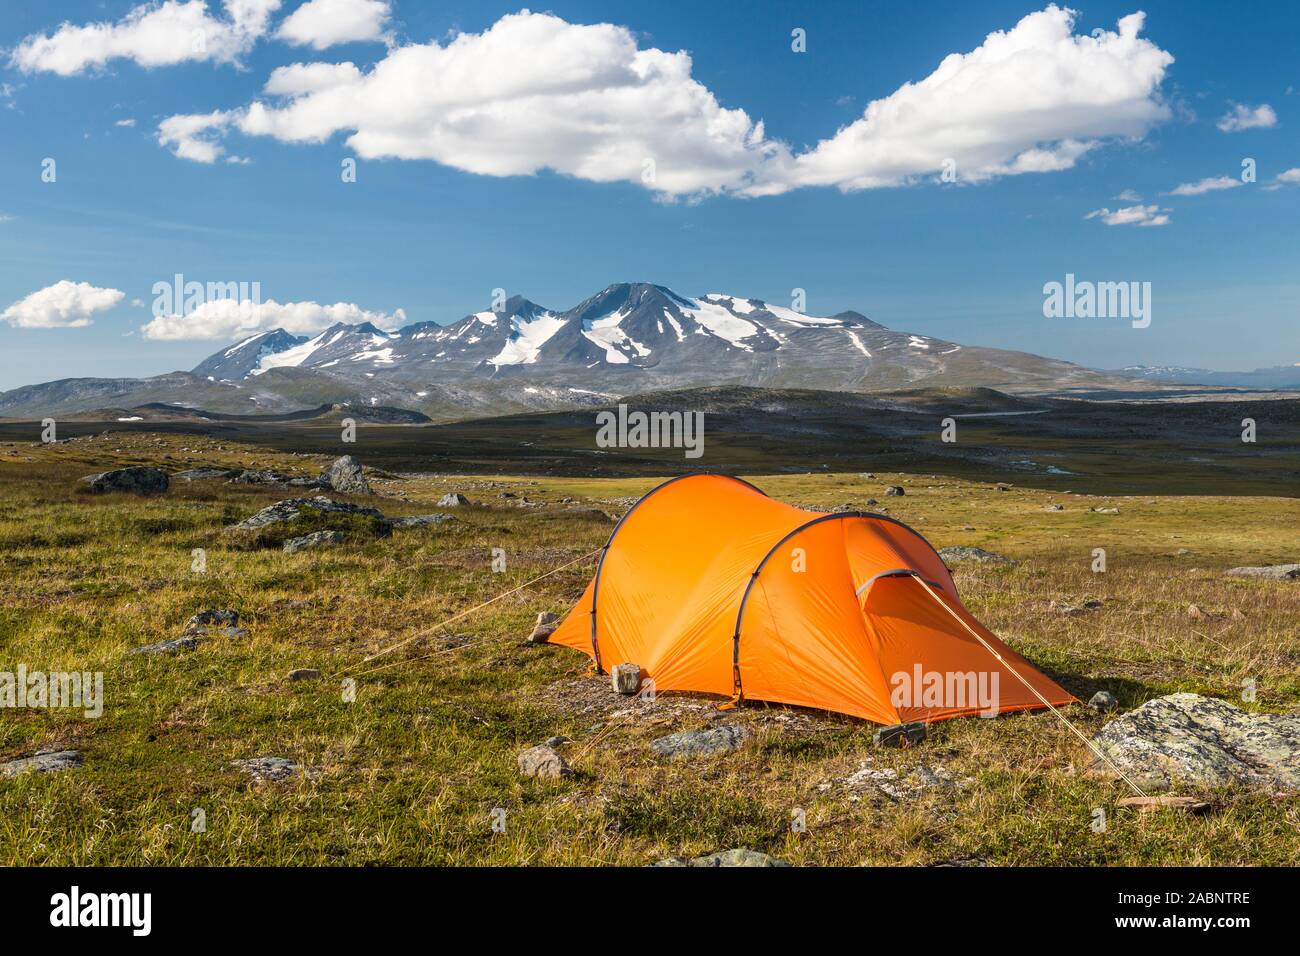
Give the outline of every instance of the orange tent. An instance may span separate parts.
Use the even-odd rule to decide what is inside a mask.
[[[996,638],[961,605],[952,577],[934,549],[918,533],[888,516],[863,512],[815,513],[774,500],[748,483],[729,476],[702,474],[672,479],[643,496],[617,524],[600,557],[595,576],[578,603],[548,640],[587,652],[600,672],[622,662],[638,664],[657,692],[681,690],[782,703],[839,712],[885,724],[1044,707],[1036,692],[1055,706],[1075,699]]]

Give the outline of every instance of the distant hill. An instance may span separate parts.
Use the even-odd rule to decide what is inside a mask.
[[[1277,366],[1246,372],[1225,372],[1176,366],[1153,366],[1139,365],[1131,366],[1108,373],[1152,382],[1260,389],[1300,389],[1300,363],[1292,365]]]

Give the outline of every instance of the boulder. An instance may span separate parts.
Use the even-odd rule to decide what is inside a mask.
[[[560,616],[552,612],[540,612],[537,617],[535,628],[527,639],[527,643],[538,644],[547,642],[550,636],[556,629],[560,621]]]
[[[552,746],[544,744],[524,750],[517,755],[518,772],[525,777],[534,777],[546,779],[558,779],[573,773],[562,757]]]
[[[323,530],[287,540],[283,545],[283,553],[292,554],[308,549],[330,544],[339,544],[344,542],[345,537],[342,532],[330,530]]]
[[[246,484],[276,484],[286,482],[290,480],[289,476],[273,471],[262,471],[247,469],[236,471],[229,479],[229,483]]]
[[[744,848],[735,848],[687,860],[679,858],[671,858],[656,862],[651,866],[660,867],[787,867],[791,864],[766,854]]]
[[[1268,566],[1249,566],[1233,568],[1225,572],[1226,576],[1249,577],[1282,580],[1295,580],[1300,579],[1300,564],[1284,564]]]
[[[1005,556],[972,546],[953,546],[943,548],[938,551],[939,556],[944,560],[945,564],[967,562],[983,563],[1013,566],[1018,562]]]
[[[0,764],[0,777],[11,778],[27,772],[47,773],[67,769],[82,764],[82,757],[78,751],[38,751],[31,756],[20,758]]]
[[[438,507],[458,507],[470,505],[470,500],[461,493],[453,492],[443,496],[438,502]]]
[[[894,485],[886,487],[885,496],[903,496],[906,494],[905,487]]]
[[[92,493],[101,493],[122,492],[143,495],[161,494],[169,488],[169,478],[163,471],[151,467],[134,466],[85,476],[81,480],[88,483]]]
[[[371,494],[371,489],[360,464],[349,454],[337,459],[322,473],[322,477],[335,492],[350,494]]]
[[[745,728],[732,725],[725,725],[697,730],[679,732],[656,739],[651,744],[652,749],[661,756],[677,758],[712,755],[732,751],[738,748],[750,734]]]
[[[358,514],[381,519],[385,516],[376,509],[344,502],[338,502],[324,496],[314,496],[307,498],[286,499],[264,508],[248,518],[231,527],[235,530],[258,530],[272,524],[294,520],[308,511],[335,513]]]
[[[210,468],[196,468],[181,471],[171,475],[172,479],[189,481],[221,479],[230,479],[240,472],[236,469]]]
[[[1278,715],[1247,712],[1224,701],[1189,693],[1179,693],[1152,700],[1108,723],[1093,741],[1119,768],[1145,790],[1152,792],[1167,790],[1179,782],[1203,786],[1243,785],[1275,793],[1300,791],[1300,714]],[[1104,762],[1093,760],[1092,769],[1100,773],[1114,773]]]

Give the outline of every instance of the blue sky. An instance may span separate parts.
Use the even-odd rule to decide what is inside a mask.
[[[485,175],[456,167],[495,162],[495,153],[410,130],[419,147],[454,159],[365,157],[344,128],[315,143],[245,130],[238,119],[199,138],[221,150],[215,163],[178,157],[176,141],[161,145],[158,126],[170,117],[240,110],[261,99],[273,70],[295,63],[354,63],[360,76],[404,47],[485,32],[520,7],[490,3],[392,3],[383,41],[341,42],[318,50],[274,35],[300,0],[286,0],[232,63],[201,59],[147,67],[126,55],[72,68],[48,53],[12,56],[29,37],[54,37],[59,26],[121,21],[132,2],[22,4],[6,11],[0,42],[0,315],[0,389],[72,375],[147,375],[192,366],[226,340],[145,337],[154,283],[178,273],[199,281],[260,281],[262,297],[282,303],[350,303],[367,312],[448,323],[487,306],[496,287],[560,310],[616,281],[654,281],[693,296],[714,290],[788,304],[794,287],[805,289],[811,314],[855,309],[891,327],[976,344],[1031,351],[1102,368],[1144,363],[1234,369],[1300,362],[1300,186],[1283,175],[1300,167],[1300,15],[1290,3],[1256,3],[1243,10],[1196,2],[1088,2],[1072,26],[1084,37],[1142,9],[1141,37],[1174,58],[1144,102],[1164,111],[1133,135],[1105,136],[1059,171],[991,174],[951,185],[920,166],[894,183],[858,189],[836,169],[837,185],[809,184],[797,161],[753,165],[745,176],[717,186],[710,168],[671,195],[623,176],[552,171],[573,155],[548,130],[565,126],[563,112],[501,147],[542,165],[527,175]],[[797,158],[861,117],[866,106],[932,74],[946,56],[978,50],[992,31],[1010,29],[1045,3],[775,3],[661,3],[553,2],[546,9],[568,25],[608,23],[626,28],[638,49],[690,53],[689,80],[763,128],[758,139]],[[1152,323],[1142,330],[1123,320],[1044,318],[1042,286],[1068,273],[1087,280],[1152,282]],[[41,328],[7,306],[63,280],[123,293],[81,327]],[[1221,177],[1239,181],[1244,157],[1256,160],[1257,182],[1175,196],[1176,187]],[[479,66],[494,84],[525,68],[523,56],[494,54]],[[1121,208],[1168,220],[1162,225],[1106,224]],[[359,155],[357,182],[341,182],[340,162]],[[1239,104],[1248,129],[1219,128]],[[57,181],[40,179],[46,157],[57,161]],[[795,28],[806,31],[806,53],[790,49]],[[635,130],[643,108],[635,102],[624,121]],[[219,0],[207,0],[212,18],[227,17]],[[437,83],[484,81],[460,72]],[[900,134],[890,148],[909,154]]]

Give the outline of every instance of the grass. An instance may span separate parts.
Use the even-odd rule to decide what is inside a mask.
[[[593,508],[616,513],[659,479],[433,475],[374,480],[379,497],[361,500],[391,515],[429,513],[447,490],[462,490],[476,503],[448,524],[381,535],[361,521],[344,545],[284,556],[280,534],[236,537],[226,527],[292,492],[211,482],[177,483],[160,498],[86,495],[77,477],[127,463],[155,463],[172,470],[212,464],[315,473],[325,460],[199,436],[134,433],[49,446],[0,445],[0,669],[104,671],[107,705],[99,720],[68,710],[0,710],[0,761],[55,747],[81,751],[83,767],[0,781],[0,864],[433,864],[638,864],[746,845],[800,864],[1298,864],[1300,813],[1295,802],[1222,791],[1208,816],[1132,815],[1114,808],[1122,788],[1079,772],[1088,755],[1048,713],[940,722],[920,749],[876,751],[870,724],[832,715],[752,704],[725,717],[750,728],[753,739],[729,756],[669,764],[651,753],[650,739],[717,719],[713,700],[665,694],[652,708],[617,697],[574,651],[521,644],[539,610],[567,611],[587,583],[591,565],[576,565],[368,665],[366,656],[602,545],[612,525]],[[862,506],[873,497],[937,546],[970,544],[1016,557],[1018,566],[961,568],[956,577],[965,602],[982,621],[1081,698],[1109,688],[1125,707],[1180,689],[1240,700],[1243,680],[1257,681],[1256,709],[1283,711],[1300,705],[1300,602],[1296,583],[1223,578],[1225,567],[1293,560],[1300,501],[1274,497],[1084,496],[913,474],[821,473],[754,478],[769,494],[810,507]],[[909,801],[852,798],[836,783],[868,760],[903,773],[936,762],[970,783]],[[190,614],[211,606],[239,609],[249,637],[209,639],[194,652],[162,657],[128,655],[129,648],[178,636]],[[564,748],[576,774],[556,783],[518,778],[516,752],[559,733],[574,740]],[[288,756],[311,771],[285,783],[252,783],[230,761],[261,755]],[[1101,610],[1072,618],[1047,609],[1051,600],[1077,602],[1102,599]],[[343,678],[391,660],[397,665],[356,677],[355,701],[344,700]],[[1069,716],[1090,733],[1105,719],[1074,706]],[[1107,808],[1111,826],[1100,835],[1089,828],[1093,807]],[[291,668],[319,668],[320,681],[287,681]],[[1107,572],[1091,572],[1094,548],[1106,549]],[[207,573],[192,572],[193,549],[206,549]],[[506,550],[507,571],[492,571],[493,548]],[[804,810],[807,833],[790,830],[794,810]],[[505,832],[492,833],[491,814],[506,810]],[[206,832],[190,832],[194,809],[205,814]],[[885,499],[885,485],[904,484],[907,496]],[[505,491],[540,504],[519,508]],[[1210,616],[1189,617],[1190,602]]]

